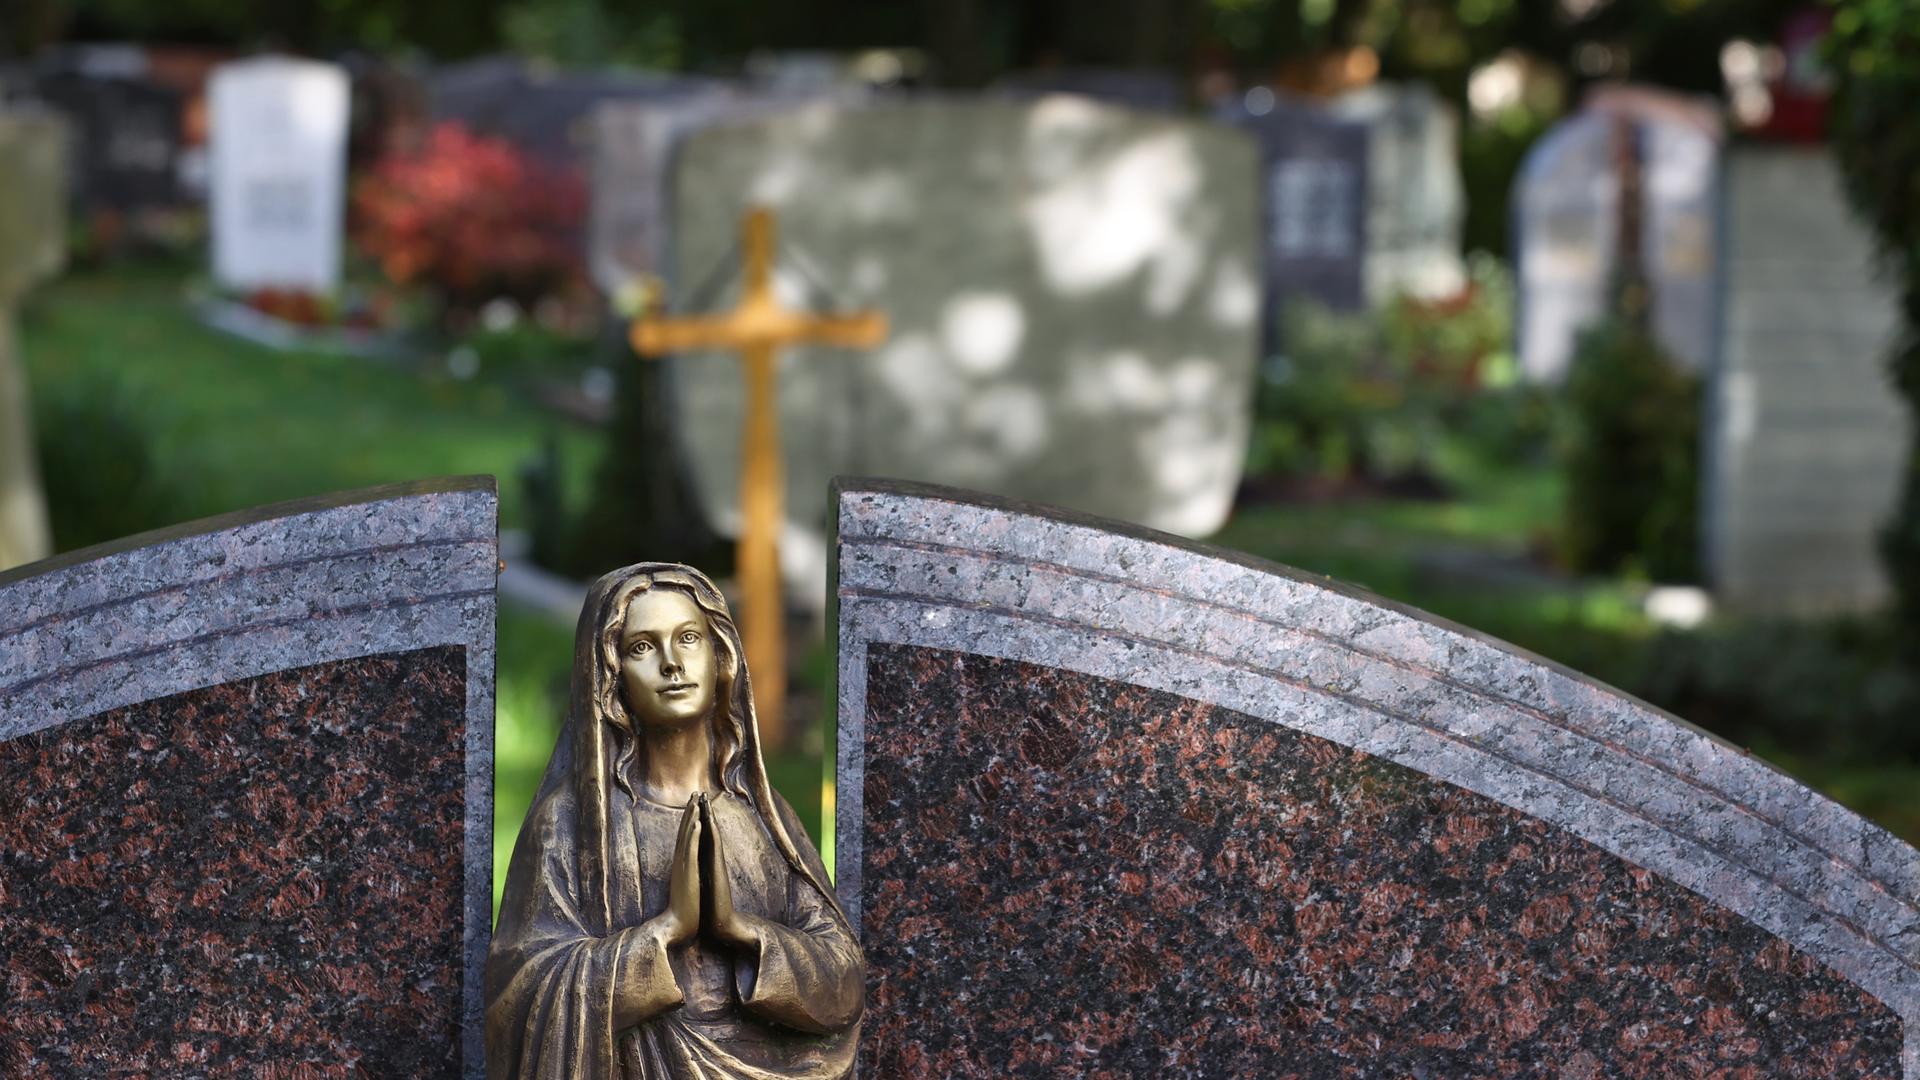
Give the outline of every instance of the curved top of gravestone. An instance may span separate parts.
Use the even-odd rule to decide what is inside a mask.
[[[491,615],[497,554],[494,479],[478,476],[393,485],[262,506],[151,531],[0,572],[0,739],[123,705],[320,661],[437,644],[482,645],[491,652]],[[485,606],[487,631],[470,624]]]
[[[1330,579],[1151,530],[965,492],[883,480],[841,479],[834,484],[840,685],[839,876],[857,919],[861,894],[866,645],[885,643],[974,653],[1116,680],[1231,709],[1374,755],[1494,800],[1686,887],[1810,955],[1891,1008],[1913,1033],[1920,1018],[1920,851],[1750,754],[1644,702],[1516,647]],[[1909,1040],[1906,1075],[1920,1078],[1920,1050]]]

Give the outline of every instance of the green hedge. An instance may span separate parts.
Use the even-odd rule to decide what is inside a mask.
[[[1644,330],[1611,320],[1581,335],[1565,389],[1566,421],[1562,429],[1561,453],[1568,480],[1561,554],[1571,569],[1585,573],[1622,574],[1665,582],[1693,581],[1698,577],[1697,515],[1701,389],[1697,379],[1680,370]]]

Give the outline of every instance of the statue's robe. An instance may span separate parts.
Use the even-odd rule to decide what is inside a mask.
[[[701,938],[662,951],[638,927],[666,909],[670,868],[683,808],[662,806],[612,787],[606,800],[607,861],[604,899],[583,895],[577,786],[557,781],[564,770],[551,768],[513,856],[488,971],[487,1057],[490,1080],[726,1080],[836,1080],[851,1073],[865,976],[860,950],[843,915],[820,891],[827,874],[788,805],[774,793],[770,799],[809,874],[798,873],[773,842],[754,804],[732,793],[713,797],[712,814],[722,841],[736,911],[763,920],[765,943],[757,950],[730,949]],[[608,912],[603,932],[591,915],[596,909]]]

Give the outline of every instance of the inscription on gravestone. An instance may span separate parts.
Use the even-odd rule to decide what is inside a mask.
[[[1256,109],[1238,103],[1222,111],[1219,118],[1251,134],[1261,147],[1267,220],[1266,288],[1269,319],[1293,298],[1308,298],[1342,311],[1358,308],[1365,302],[1364,272],[1367,237],[1368,130],[1364,125],[1342,120],[1311,106],[1286,100],[1260,102]]]
[[[864,1076],[1750,1076],[1920,1078],[1920,852],[1755,759],[1615,692],[1465,630],[1283,568],[1157,534],[939,489],[847,481],[838,489],[838,886],[869,957]]]
[[[349,109],[347,76],[338,66],[283,58],[265,58],[226,65],[216,71],[210,83],[211,192],[210,207],[215,275],[222,285],[235,289],[288,288],[324,294],[338,285],[345,192],[346,141]]]
[[[1281,161],[1271,172],[1270,194],[1273,220],[1272,248],[1280,257],[1289,259],[1317,257],[1335,259],[1352,257],[1354,235],[1345,225],[1351,219],[1355,180],[1351,164],[1343,161]]]
[[[36,92],[67,117],[74,131],[70,177],[75,205],[87,210],[111,209],[130,210],[171,205],[179,200],[177,165],[182,146],[180,94],[133,78],[90,76],[72,71],[44,75],[36,83]]]
[[[9,1076],[390,1075],[481,1078],[480,980],[490,927],[495,499],[490,477],[381,489],[211,519],[0,573],[0,981],[8,995],[0,1032],[0,1073]]]

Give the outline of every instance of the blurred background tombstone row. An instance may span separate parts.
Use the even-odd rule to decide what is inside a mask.
[[[508,54],[432,68],[351,58],[343,65],[142,46],[68,46],[8,72],[7,95],[57,111],[68,122],[67,205],[110,245],[205,198],[215,287],[292,306],[340,290],[349,161],[416,152],[433,131],[456,125],[477,140],[499,140],[576,185],[585,219],[544,238],[584,261],[589,281],[616,311],[689,301],[725,245],[675,237],[675,226],[722,238],[749,202],[782,205],[811,279],[788,284],[818,290],[830,280],[851,299],[924,305],[946,333],[898,338],[879,365],[791,364],[785,418],[819,454],[791,471],[798,489],[831,472],[889,463],[935,480],[995,487],[1200,534],[1218,527],[1240,475],[1229,447],[1249,423],[1250,399],[1201,387],[1203,370],[1250,370],[1256,354],[1282,355],[1279,312],[1304,299],[1338,312],[1377,308],[1400,297],[1444,301],[1466,288],[1458,115],[1425,84],[1373,83],[1316,100],[1262,87],[1226,97],[1214,116],[1258,145],[1258,310],[1218,285],[1211,321],[1239,335],[1230,347],[1196,344],[1176,301],[1179,252],[1153,258],[1124,318],[1068,321],[1114,327],[1114,342],[1166,340],[1108,357],[1141,377],[1085,377],[1164,416],[1163,430],[1210,431],[1180,440],[1192,459],[1146,447],[1100,456],[1110,493],[1048,451],[1058,393],[1032,394],[1051,306],[1081,287],[1045,253],[1044,194],[1026,209],[1026,255],[993,256],[994,217],[1015,203],[996,177],[1019,186],[1097,166],[1118,198],[1163,208],[1233,180],[1234,153],[1191,161],[1093,144],[1069,115],[1148,132],[1183,112],[1183,88],[1163,71],[1058,66],[1003,75],[978,104],[916,92],[904,70],[817,54],[761,57],[738,78],[617,70],[553,70]],[[1582,329],[1607,315],[1620,264],[1622,183],[1643,190],[1637,245],[1654,339],[1687,371],[1708,382],[1703,416],[1710,432],[1701,506],[1707,574],[1730,602],[1762,608],[1858,608],[1885,594],[1868,553],[1904,433],[1878,380],[1872,356],[1891,316],[1888,296],[1863,285],[1869,244],[1815,158],[1728,148],[1713,104],[1643,87],[1597,92],[1534,145],[1513,187],[1517,357],[1526,379],[1563,380]],[[1764,363],[1765,346],[1787,341],[1755,321],[1784,307],[1751,299],[1777,267],[1773,223],[1794,223],[1797,256],[1830,272],[1793,278],[1846,289],[1845,304],[1796,301],[1831,318],[1796,320],[1796,357],[1835,356],[1835,363]],[[731,457],[705,445],[738,408],[724,385],[667,376],[690,424],[676,431],[696,490],[730,491]],[[1093,213],[1072,226],[1124,265],[1151,227]],[[859,177],[861,211],[812,206],[793,179],[802,164],[818,177]],[[966,393],[915,391],[930,404],[892,414],[885,385],[933,386],[908,354],[965,375]],[[1045,296],[953,277],[949,246],[1001,278],[1038,257]],[[1832,466],[1781,469],[1764,464],[1769,440],[1826,447]],[[988,185],[934,197],[945,169],[913,164],[931,154],[975,166]],[[926,457],[896,454],[882,432],[911,433]],[[1827,501],[1798,525],[1787,505],[1807,506],[1793,483]],[[811,540],[795,570],[815,581],[825,566]],[[732,527],[724,500],[700,501],[713,528]],[[926,285],[902,285],[913,264],[941,267]],[[1155,504],[1153,469],[1183,494]],[[1226,145],[1195,120],[1181,137]],[[854,225],[881,229],[874,244],[848,240]],[[913,226],[887,234],[881,220],[904,212]],[[817,506],[792,524],[817,537]],[[951,240],[924,225],[964,220]],[[1819,408],[1790,380],[1822,386]],[[966,118],[1000,116],[991,136]],[[682,169],[682,154],[725,164]],[[1166,383],[1177,360],[1192,386]],[[1177,400],[1207,403],[1187,418]],[[1798,166],[1806,183],[1777,179]]]

